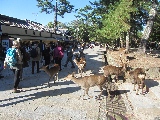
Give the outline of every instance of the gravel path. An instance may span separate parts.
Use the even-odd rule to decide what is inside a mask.
[[[13,81],[13,73],[8,69],[2,71],[2,73],[5,77],[2,79],[0,79],[0,120],[16,120],[14,119],[23,120],[99,120],[114,119],[114,117],[118,120],[159,120],[158,117],[160,117],[160,85],[159,81],[155,80],[152,76],[146,80],[146,83],[149,87],[150,92],[145,95],[135,95],[135,91],[133,91],[133,86],[130,82],[122,83],[112,84],[111,95],[113,96],[109,97],[104,89],[103,94],[103,100],[95,100],[96,96],[98,95],[100,91],[98,87],[92,87],[89,91],[90,96],[91,95],[95,97],[88,100],[86,95],[85,100],[79,96],[83,95],[83,90],[78,86],[71,81],[67,81],[64,79],[69,73],[76,72],[77,74],[77,67],[72,70],[70,62],[66,68],[62,67],[62,71],[59,73],[59,80],[54,84],[52,80],[50,89],[47,84],[48,77],[46,73],[42,71],[39,73],[31,74],[31,67],[25,68],[23,76],[24,80],[19,84],[23,88],[21,92],[16,94],[12,93]],[[103,53],[104,49],[97,46],[93,49],[85,49],[84,52],[86,54],[87,64],[85,69],[86,73],[83,73],[83,76],[92,74],[103,73],[101,69],[104,65]],[[66,58],[66,53],[61,63],[64,65]],[[117,64],[114,60],[112,64]],[[78,77],[80,75],[76,74]]]

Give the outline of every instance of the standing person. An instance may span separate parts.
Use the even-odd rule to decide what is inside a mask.
[[[60,67],[60,72],[62,70],[61,67],[61,61],[64,55],[64,52],[60,42],[58,41],[57,45],[54,50],[54,57],[55,63],[59,65]]]
[[[34,72],[35,62],[37,65],[37,73],[41,72],[39,70],[39,62],[41,57],[40,48],[39,48],[37,43],[33,43],[33,45],[30,51],[31,58],[32,64],[32,74],[34,74]]]
[[[17,41],[13,41],[13,45],[12,48],[15,48],[16,52],[15,57],[16,61],[17,61],[15,65],[11,66],[13,65],[10,66],[11,70],[13,70],[14,76],[14,83],[13,92],[16,93],[20,92],[18,89],[17,91],[20,80],[20,75],[22,68],[23,61],[22,63],[22,61],[23,57],[19,48],[20,48],[20,43]],[[7,65],[7,59],[8,59],[6,56],[4,63],[4,69],[6,69]]]
[[[4,48],[0,42],[0,73],[3,69],[3,66],[5,57],[5,53]],[[3,78],[5,77],[0,74],[0,79]]]
[[[45,46],[45,48],[42,53],[43,57],[44,57],[45,65],[46,66],[50,64],[50,47],[47,43]],[[49,69],[49,66],[48,67]]]
[[[28,61],[29,59],[28,60],[26,49],[25,44],[20,41],[19,40],[20,44],[20,50],[23,57],[22,61],[23,61],[22,69],[20,75],[20,79],[21,81],[25,79],[21,76],[23,76],[23,68],[28,67],[29,67]]]
[[[44,49],[44,45],[41,39],[40,42],[38,45],[38,46],[40,49],[40,60],[42,63],[42,53]]]
[[[75,68],[74,63],[72,57],[73,59],[73,49],[71,45],[70,44],[67,48],[67,56],[66,65],[65,63],[64,68],[65,66],[66,68],[69,61],[72,65],[71,68]]]

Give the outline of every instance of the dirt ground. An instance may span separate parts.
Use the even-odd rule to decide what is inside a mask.
[[[148,52],[145,54],[142,53],[135,50],[129,50],[131,51],[127,54],[123,54],[125,53],[122,51],[110,51],[108,52],[109,56],[108,54],[109,59],[108,59],[111,64],[113,60],[115,65],[116,64],[117,66],[121,66],[123,61],[124,64],[125,63],[127,63],[127,66],[133,69],[136,68],[145,68],[146,70],[146,75],[147,73],[146,78],[149,79],[160,80],[160,51],[156,51]],[[121,61],[122,58],[122,63]],[[121,60],[120,58],[121,56]]]
[[[126,115],[125,116],[130,120],[159,120],[160,118],[160,102],[159,104],[160,99],[159,95],[160,95],[160,70],[160,51],[151,51],[153,52],[147,51],[146,55],[136,50],[129,50],[131,51],[127,54],[124,54],[124,51],[108,51],[107,56],[107,60],[109,64],[112,64],[117,66],[121,66],[123,61],[123,63],[127,63],[127,66],[133,69],[138,68],[145,68],[146,70],[146,80],[145,82],[146,86],[151,90],[147,94],[143,96],[141,95],[137,96],[133,90],[133,88],[132,79],[127,76],[128,78],[126,82],[118,85],[119,89],[125,91],[125,94],[123,91],[122,96],[127,109]]]

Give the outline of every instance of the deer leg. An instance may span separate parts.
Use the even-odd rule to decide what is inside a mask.
[[[91,98],[93,98],[93,96],[89,96],[88,92],[89,90],[89,88],[86,88],[85,90],[87,95]]]
[[[118,75],[116,75],[115,79],[116,77],[115,81],[117,84],[118,79]]]
[[[141,85],[142,89],[142,96],[144,94],[144,90],[143,92],[145,85],[143,81],[142,83],[142,87]],[[145,92],[146,92],[146,91],[145,90]]]
[[[137,90],[135,89],[136,81],[134,78],[134,86],[133,91]]]
[[[99,88],[101,91],[99,95],[99,100],[102,94],[103,90],[103,89],[101,85],[99,85]]]
[[[59,80],[58,76],[58,72],[56,75],[57,80]]]
[[[48,85],[50,88],[50,83],[49,85],[50,79],[53,77],[51,76],[48,81]]]
[[[142,96],[144,94],[143,89],[144,88],[142,84]]]
[[[54,85],[56,80],[57,80],[57,76],[55,74],[54,77]]]
[[[85,88],[84,91],[83,98],[84,100],[85,92]]]
[[[139,84],[136,85],[138,85],[136,91],[136,95],[138,95],[139,88]]]
[[[82,76],[82,68],[81,70],[81,78]]]
[[[112,83],[111,82],[107,82],[107,88],[106,88],[108,96],[110,96],[110,92],[112,88]]]

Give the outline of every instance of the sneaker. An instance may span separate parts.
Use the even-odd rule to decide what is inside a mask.
[[[18,86],[17,89],[22,89],[22,87]]]
[[[67,67],[67,65],[64,65],[64,67]]]
[[[2,78],[4,78],[4,76],[0,76],[0,80]]]
[[[73,68],[75,68],[75,66],[70,67]]]
[[[20,78],[20,81],[23,81],[24,79],[25,78]]]
[[[14,88],[13,91],[13,93],[20,93],[20,91]]]

